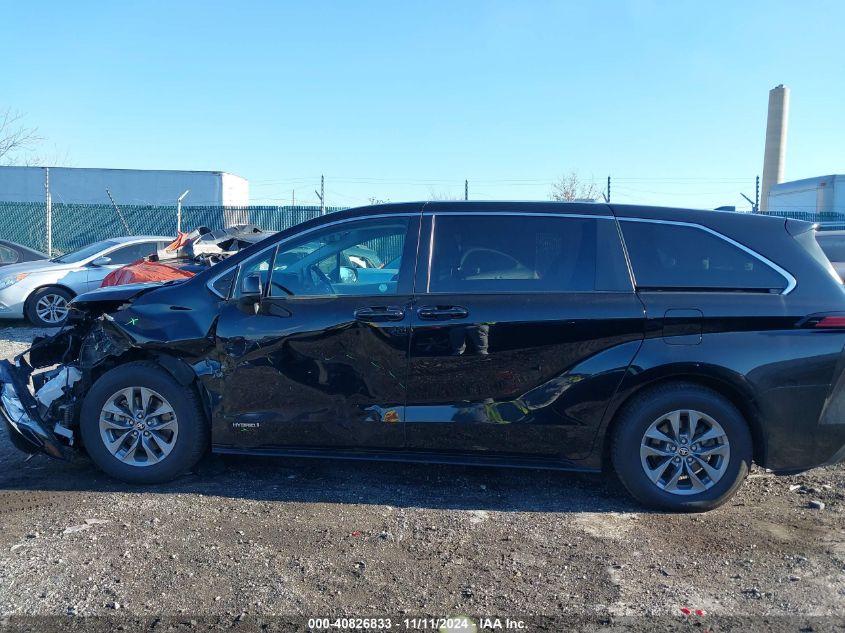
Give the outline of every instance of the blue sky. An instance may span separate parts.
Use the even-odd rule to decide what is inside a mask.
[[[74,166],[222,170],[248,177],[253,202],[287,203],[295,189],[297,202],[314,202],[320,174],[326,174],[327,203],[346,206],[366,203],[370,197],[397,201],[462,195],[464,178],[470,180],[470,198],[545,199],[555,178],[573,170],[602,184],[612,174],[614,201],[705,207],[742,203],[739,191],[753,195],[754,177],[761,172],[768,89],[782,82],[792,89],[786,176],[790,179],[845,172],[845,48],[842,44],[844,2],[539,1],[487,2],[187,2],[26,2],[0,1],[5,28],[0,77],[0,106],[20,110],[48,141],[45,146],[68,156]]]

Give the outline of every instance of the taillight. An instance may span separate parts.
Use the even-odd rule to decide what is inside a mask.
[[[845,329],[845,314],[832,314],[824,315],[817,314],[811,315],[804,319],[799,323],[799,327],[818,329]]]
[[[845,328],[845,316],[825,316],[815,323],[814,328]]]

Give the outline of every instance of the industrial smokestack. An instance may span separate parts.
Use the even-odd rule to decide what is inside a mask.
[[[760,207],[763,211],[768,210],[768,200],[769,192],[772,186],[783,181],[784,174],[790,94],[789,88],[781,84],[769,91],[768,109],[761,194]]]

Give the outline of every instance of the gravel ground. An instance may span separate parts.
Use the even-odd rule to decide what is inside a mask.
[[[195,472],[163,487],[133,487],[107,479],[84,459],[64,464],[40,456],[26,462],[2,434],[0,444],[0,627],[44,629],[49,621],[67,630],[68,615],[105,616],[154,628],[158,616],[172,627],[258,623],[285,631],[287,623],[265,619],[270,615],[391,617],[396,624],[406,617],[464,614],[528,619],[527,630],[561,630],[560,619],[544,624],[536,616],[570,617],[647,629],[661,623],[720,629],[844,630],[845,618],[845,467],[832,467],[782,479],[756,469],[736,497],[722,509],[702,515],[678,515],[644,512],[613,482],[599,476],[480,468],[325,461],[207,457]],[[36,330],[16,324],[0,329],[0,356],[9,357],[25,348]],[[62,616],[57,620],[29,620],[22,616]]]

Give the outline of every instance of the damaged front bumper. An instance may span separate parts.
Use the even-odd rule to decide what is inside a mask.
[[[166,331],[161,339],[158,332],[176,320],[193,322],[183,316],[193,314],[191,310],[170,308],[172,304],[153,302],[147,316],[138,315],[134,307],[134,299],[167,286],[126,285],[107,288],[81,295],[71,302],[68,324],[54,335],[35,338],[31,347],[11,361],[0,360],[0,416],[5,424],[12,442],[19,449],[30,454],[41,452],[57,458],[68,458],[82,444],[79,432],[81,410],[89,389],[101,375],[121,363],[139,359],[156,360],[186,384],[195,377],[190,368],[172,354],[172,338]],[[193,345],[205,350],[209,344],[208,330],[201,327],[199,336],[191,339]]]
[[[0,413],[6,425],[11,441],[18,449],[30,454],[44,452],[53,457],[62,459],[67,457],[67,449],[46,422],[41,419],[38,403],[30,392],[27,386],[28,378],[28,371],[5,360],[1,360],[0,365]]]
[[[106,315],[93,319],[83,319],[52,336],[35,338],[31,347],[12,361],[0,360],[0,417],[5,422],[11,441],[18,449],[30,454],[42,452],[54,458],[68,458],[77,437],[81,404],[91,382],[91,371],[106,359],[121,355],[129,346],[115,333],[104,329],[110,321]]]

